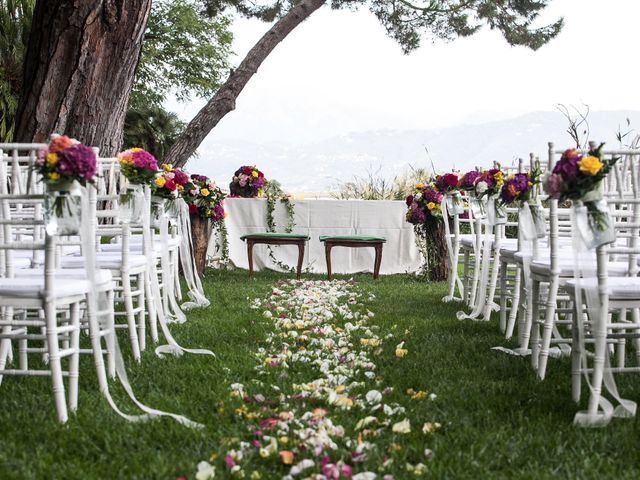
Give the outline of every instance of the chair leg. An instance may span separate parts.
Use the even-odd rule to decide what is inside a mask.
[[[108,383],[107,376],[105,371],[100,334],[100,328],[97,316],[97,312],[94,312],[91,308],[87,308],[87,315],[89,326],[89,332],[98,382],[100,391],[103,393],[108,390]],[[110,341],[108,337],[112,337],[113,347],[114,349],[110,355],[113,358],[115,354],[115,328],[112,328],[110,335],[107,336],[107,345]],[[89,306],[92,303],[97,305],[97,302],[88,301]],[[89,295],[94,295],[94,293],[90,293]]]
[[[581,365],[582,345],[580,344],[579,327],[580,329],[578,322],[584,322],[583,318],[579,317],[577,307],[573,316],[572,329],[571,369],[572,391],[572,400],[577,403],[580,401],[581,393],[581,383],[582,379],[581,372]]]
[[[509,313],[507,325],[505,332],[505,336],[508,340],[512,337],[516,321],[520,307],[522,277],[521,267],[517,264],[515,273],[511,306]]]
[[[136,287],[139,292],[137,303],[139,310],[137,317],[138,339],[141,353],[146,347],[146,328],[147,316],[150,325],[155,322],[157,313],[156,309],[155,298],[150,287],[150,275],[154,275],[155,273],[144,272],[139,274],[136,279]]]
[[[108,313],[105,314],[106,318],[106,325],[102,326],[109,332],[106,337],[107,355],[108,376],[112,379],[116,377],[115,358],[115,344],[116,340],[115,319],[115,314],[113,309],[114,301],[114,293],[112,290],[107,293],[107,303]]]
[[[531,285],[531,291],[527,292],[527,305],[524,323],[521,334],[521,341],[520,345],[523,350],[529,349],[530,339],[538,310],[538,301],[537,297],[539,296],[540,286],[538,281],[532,278]]]
[[[550,346],[557,308],[557,297],[559,285],[559,279],[555,276],[553,276],[549,285],[549,289],[547,299],[545,318],[543,329],[542,341],[541,344],[538,357],[538,377],[542,380],[545,378]]]
[[[70,325],[74,328],[70,335],[70,347],[73,351],[69,360],[69,378],[68,401],[68,406],[71,411],[77,411],[78,396],[79,364],[80,314],[80,307],[79,303],[75,303],[70,306]]]
[[[500,277],[500,301],[499,324],[500,332],[504,333],[506,332],[507,322],[507,273],[508,275],[507,263],[501,260]],[[513,307],[513,301],[512,303],[512,309]]]
[[[49,368],[51,373],[52,389],[58,420],[62,423],[66,423],[68,419],[68,415],[67,408],[59,348],[57,327],[56,306],[54,301],[49,301],[45,303],[45,317],[47,328],[47,347],[49,354]]]
[[[470,305],[470,299],[469,301],[470,293],[470,280],[469,273],[470,253],[468,249],[465,249],[463,256],[463,291],[464,289],[463,301],[465,304]]]
[[[331,250],[332,246],[326,242],[325,243],[325,254],[328,280],[332,280],[332,274],[331,255]]]
[[[134,310],[131,289],[131,278],[128,272],[122,272],[122,279],[121,279],[123,290],[123,298],[127,320],[130,341],[132,348],[132,353],[135,360],[140,362],[141,358],[140,349],[135,318],[133,311]]]
[[[606,340],[607,334],[606,328],[608,313],[607,309],[601,309],[599,318],[595,318],[593,323],[595,347],[595,355],[593,361],[593,371],[591,388],[591,394],[589,399],[588,412],[591,416],[597,414],[599,408],[605,365],[605,357],[608,353]]]

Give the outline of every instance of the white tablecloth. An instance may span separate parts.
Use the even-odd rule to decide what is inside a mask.
[[[423,263],[422,257],[415,243],[415,237],[412,226],[405,221],[406,205],[401,201],[327,200],[295,200],[295,233],[307,234],[311,237],[306,247],[303,268],[310,272],[321,273],[326,272],[324,245],[319,240],[320,235],[365,235],[382,236],[387,240],[384,246],[380,274],[415,272]],[[267,231],[266,222],[267,203],[265,199],[230,198],[225,200],[225,208],[228,213],[226,224],[228,232],[230,261],[234,266],[247,269],[248,265],[246,244],[240,240],[240,236],[251,233],[262,233]],[[334,273],[372,272],[374,263],[374,248],[356,248],[334,247],[332,251],[332,269]],[[259,270],[265,268],[280,270],[269,258],[266,245],[255,245],[254,250],[254,269]],[[272,246],[276,258],[290,266],[296,266],[298,249],[294,246]],[[278,202],[274,214],[278,231],[285,231],[287,219],[285,206]],[[215,238],[212,238],[209,248],[209,256],[215,256]]]

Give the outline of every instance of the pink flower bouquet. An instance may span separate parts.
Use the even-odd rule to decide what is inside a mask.
[[[122,152],[117,155],[120,165],[122,174],[128,179],[130,183],[137,184],[150,184],[155,177],[158,170],[158,164],[156,158],[151,154],[140,148],[132,148]]]

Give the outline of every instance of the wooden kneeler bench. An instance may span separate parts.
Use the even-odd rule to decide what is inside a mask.
[[[382,255],[383,244],[387,241],[384,237],[379,237],[360,235],[339,235],[337,236],[320,236],[320,241],[325,244],[325,250],[328,278],[330,281],[332,277],[331,254],[331,249],[335,246],[348,247],[352,248],[371,247],[375,248],[375,256],[373,276],[374,279],[378,279]]]
[[[280,245],[297,245],[299,253],[296,274],[297,272],[297,279],[301,278],[302,263],[304,258],[305,246],[310,237],[304,234],[284,233],[256,233],[242,236],[241,240],[246,241],[247,245],[248,260],[249,266],[249,276],[253,276],[253,248],[255,244]]]

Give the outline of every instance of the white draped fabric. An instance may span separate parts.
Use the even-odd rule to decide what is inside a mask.
[[[404,201],[324,200],[294,200],[295,212],[295,233],[308,234],[311,238],[306,248],[303,268],[316,273],[326,273],[325,253],[324,246],[319,240],[319,235],[368,235],[385,237],[387,241],[384,246],[380,274],[394,274],[417,271],[424,261],[416,245],[413,226],[405,221],[406,207]],[[261,199],[228,198],[225,202],[225,208],[228,213],[226,224],[228,231],[230,261],[233,265],[240,268],[248,268],[246,244],[239,239],[243,234],[267,232],[266,216],[267,212],[267,200]],[[374,264],[374,248],[354,248],[334,247],[332,251],[332,268],[334,273],[372,272]],[[256,245],[254,249],[254,269],[259,270],[266,268],[280,270],[268,256],[267,245]],[[294,267],[297,261],[298,249],[290,246],[272,247],[277,260]],[[274,216],[278,231],[284,231],[287,224],[286,207],[277,201]],[[216,257],[214,237],[209,244],[209,256]]]

